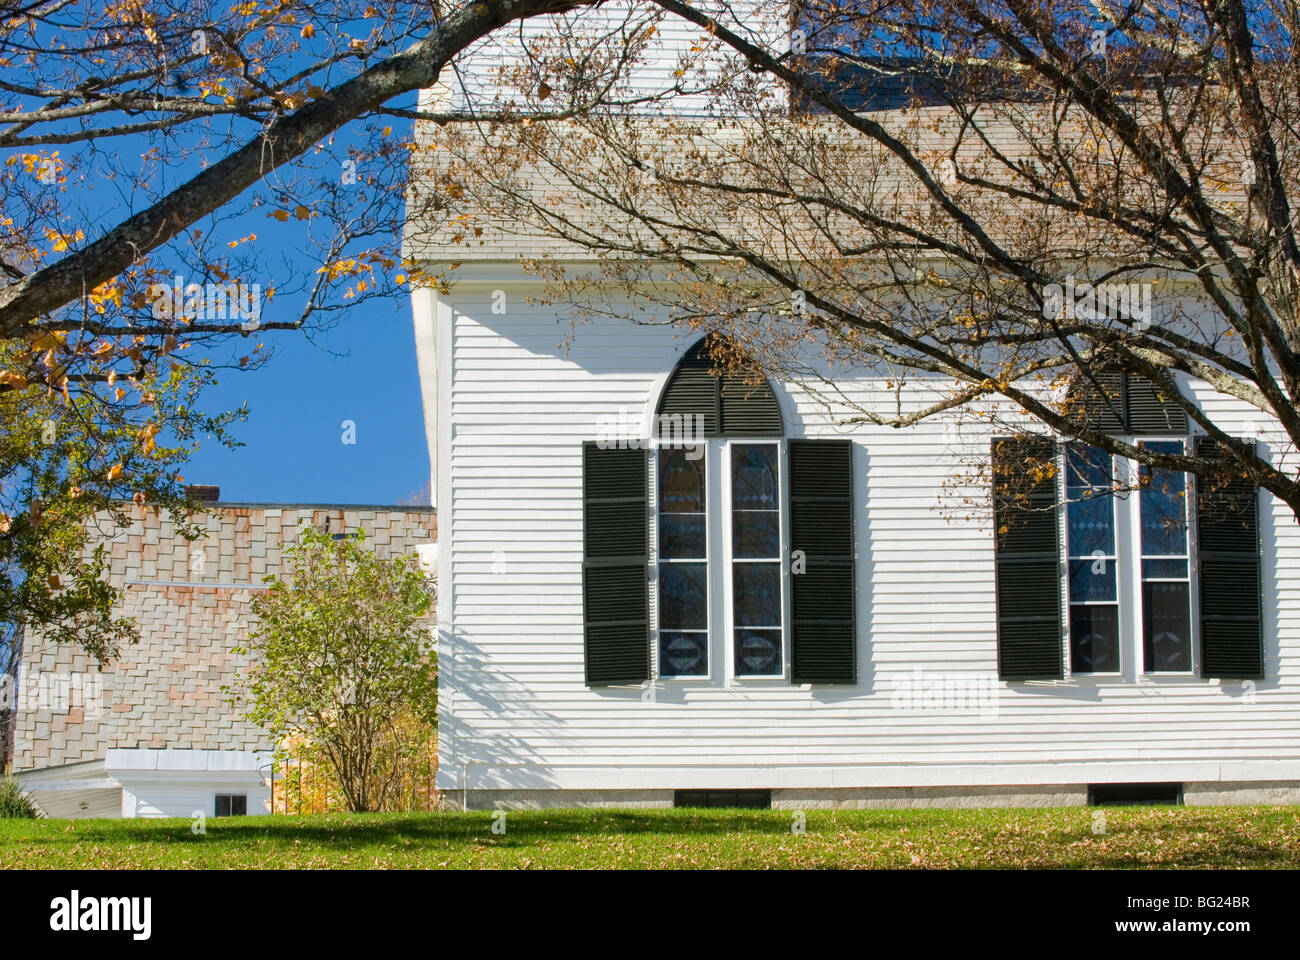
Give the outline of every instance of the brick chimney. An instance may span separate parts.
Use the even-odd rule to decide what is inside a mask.
[[[199,501],[213,503],[218,502],[220,498],[220,487],[217,485],[210,485],[193,484],[185,486],[185,493],[189,496]]]

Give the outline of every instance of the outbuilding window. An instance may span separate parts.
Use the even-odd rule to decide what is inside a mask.
[[[247,815],[247,794],[216,794],[214,808],[214,815],[218,817]]]

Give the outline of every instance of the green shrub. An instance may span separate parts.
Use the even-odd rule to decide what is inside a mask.
[[[8,777],[0,778],[0,819],[12,818],[17,819],[31,819],[37,817],[37,811],[30,798],[22,790],[17,780]]]

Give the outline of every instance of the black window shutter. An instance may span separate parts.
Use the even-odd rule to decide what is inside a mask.
[[[752,383],[742,374],[714,374],[709,348],[710,338],[700,340],[682,359],[671,375],[660,399],[657,412],[660,416],[657,426],[664,438],[680,437],[683,424],[692,431],[699,424],[704,436],[778,437],[783,435],[783,420],[778,402],[769,382],[763,377]]]
[[[1186,436],[1188,429],[1187,414],[1177,403],[1165,395],[1149,380],[1143,377],[1129,376],[1125,384],[1126,402],[1129,420],[1128,431],[1134,434]]]
[[[1055,471],[1057,444],[1049,437],[994,438],[992,448],[998,664],[1000,678],[1008,680],[1057,679],[1063,677],[1063,611],[1058,513],[1058,478]]]
[[[1196,477],[1196,501],[1201,640],[1201,676],[1228,679],[1264,679],[1257,486],[1244,477],[1226,481]],[[1231,454],[1210,437],[1197,438],[1196,456],[1210,460],[1231,461]],[[1253,441],[1242,442],[1253,454]]]
[[[712,375],[708,356],[697,347],[685,356],[671,376],[661,398],[657,412],[661,418],[681,417],[685,418],[701,417],[705,437],[719,435],[721,417],[718,378]],[[695,421],[690,419],[690,429],[694,428]]]
[[[641,683],[651,678],[648,603],[648,452],[638,449],[601,448],[597,443],[586,443],[583,449],[583,507],[584,529],[583,577],[585,673],[587,685]]]
[[[794,683],[856,683],[855,579],[853,509],[852,442],[847,440],[790,440],[789,445],[789,490],[791,550],[803,552],[804,573],[795,573],[792,565],[792,679]]]
[[[1185,436],[1188,431],[1187,415],[1183,409],[1145,377],[1114,371],[1100,371],[1076,381],[1079,397],[1072,418],[1084,426],[1103,434],[1119,435],[1123,434]]]
[[[783,435],[783,421],[776,397],[766,380],[756,384],[747,382],[745,376],[735,375],[719,377],[719,401],[721,416],[721,431],[724,435],[752,437],[778,437]]]

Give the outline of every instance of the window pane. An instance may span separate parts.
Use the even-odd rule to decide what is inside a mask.
[[[659,449],[658,528],[659,553],[658,578],[659,668],[662,675],[708,675],[708,599],[707,566],[706,471],[705,457],[690,455],[705,450],[702,444],[698,449]]]
[[[706,556],[706,520],[704,514],[661,513],[659,519],[659,548],[661,556],[668,558],[702,558]]]
[[[1068,487],[1075,488],[1103,487],[1110,488],[1112,472],[1110,455],[1103,451],[1086,445],[1074,444],[1068,447],[1067,454],[1066,483]]]
[[[1107,673],[1120,671],[1118,606],[1114,605],[1090,605],[1086,606],[1070,606],[1071,669],[1076,673]]]
[[[1076,673],[1109,673],[1119,670],[1119,629],[1117,579],[1115,502],[1112,483],[1113,463],[1110,455],[1096,448],[1075,444],[1067,448],[1066,463],[1067,509],[1067,541],[1071,670]]]
[[[228,795],[216,795],[214,811],[215,816],[220,817],[231,815],[230,810],[230,805],[231,797]]]
[[[1146,672],[1187,672],[1191,670],[1191,623],[1188,551],[1187,482],[1185,473],[1142,466],[1140,499],[1141,551],[1145,557],[1166,557],[1170,559],[1143,559],[1142,564],[1142,589],[1144,668]],[[1180,454],[1185,450],[1182,440],[1144,442],[1142,446],[1156,452]]]
[[[681,449],[660,449],[659,454],[660,473],[659,478],[659,508],[661,512],[703,513],[705,509],[705,461],[703,456],[693,460],[688,457],[689,451]]]
[[[775,511],[734,511],[733,516],[733,546],[734,556],[740,558],[761,558],[778,557],[780,553],[779,513]]]
[[[705,563],[690,563],[672,562],[659,565],[659,622],[661,629],[707,629],[707,572]]]
[[[1111,559],[1085,559],[1070,559],[1070,603],[1117,601],[1116,584],[1116,562]]]
[[[707,675],[707,634],[702,632],[665,631],[660,631],[660,674],[668,676],[680,676]]]
[[[734,510],[779,510],[777,447],[773,444],[734,444],[732,448],[732,504]]]
[[[1087,556],[1099,551],[1108,556],[1115,555],[1114,499],[1109,493],[1070,501],[1067,507],[1069,552],[1073,556]]]
[[[780,562],[774,563],[733,563],[733,589],[735,622],[737,626],[779,626],[781,621]]]
[[[738,675],[766,675],[782,673],[782,634],[780,629],[760,630],[746,628],[735,630],[735,670]]]
[[[1187,520],[1186,477],[1184,473],[1150,468],[1144,465],[1141,468],[1140,508],[1141,512],[1141,551],[1144,556],[1157,555],[1187,555]],[[1141,445],[1156,452],[1179,454],[1183,452],[1182,441],[1162,441],[1158,442],[1146,442]]]
[[[781,494],[779,487],[779,448],[772,443],[732,444],[731,458],[732,554],[736,561],[732,564],[733,620],[736,628],[733,633],[734,668],[737,675],[780,675],[782,671],[782,612],[780,552]],[[744,562],[755,558],[771,559],[775,562]]]
[[[1148,582],[1143,584],[1145,669],[1149,672],[1169,671],[1182,672],[1191,670],[1189,587],[1186,582]]]

